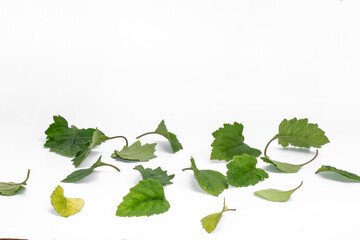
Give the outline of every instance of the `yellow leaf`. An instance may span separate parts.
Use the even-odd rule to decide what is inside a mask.
[[[64,195],[64,191],[62,187],[61,186],[57,186],[57,187],[53,192],[51,196],[51,203],[56,211],[57,212],[62,216],[64,217],[68,217],[75,214],[81,210],[84,204],[84,200],[80,198],[66,198]]]

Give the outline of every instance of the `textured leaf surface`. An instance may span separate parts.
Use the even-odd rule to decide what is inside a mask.
[[[54,116],[53,119],[54,121],[45,132],[47,136],[47,140],[44,146],[50,148],[50,150],[66,156],[75,156],[79,152],[87,149],[91,142],[93,134],[95,129],[91,128],[85,129],[79,129],[74,126],[69,127],[67,121],[63,117],[59,116]]]
[[[290,120],[285,119],[280,123],[279,128],[279,133],[275,137],[279,138],[278,143],[284,147],[291,145],[296,147],[311,148],[309,147],[321,148],[321,146],[329,142],[328,138],[325,136],[325,132],[319,128],[317,124],[313,124],[309,123],[307,118],[301,119],[294,118]]]
[[[278,169],[283,172],[288,173],[294,173],[298,172],[303,165],[295,165],[287,163],[279,162],[271,159],[267,157],[261,157],[261,158],[264,162],[269,163],[273,165]]]
[[[53,192],[51,196],[51,203],[54,208],[60,215],[64,217],[68,217],[77,213],[81,210],[84,204],[84,200],[79,198],[66,198],[64,195],[64,191],[62,187],[61,186],[57,186],[57,187]]]
[[[233,125],[229,124],[224,124],[224,127],[219,129],[212,134],[215,139],[211,145],[212,146],[211,159],[225,160],[228,161],[232,160],[234,156],[238,155],[247,154],[257,157],[261,155],[261,151],[257,149],[249,147],[248,145],[244,143],[244,137],[242,133],[243,131],[243,125],[236,122],[235,121]]]
[[[268,189],[257,191],[256,190],[255,195],[259,196],[267,200],[275,202],[284,202],[288,200],[291,197],[292,193],[296,191],[302,184],[302,183],[296,188],[291,190],[285,191],[283,191],[275,189]]]
[[[316,172],[316,174],[322,172],[334,172],[353,180],[360,181],[360,176],[356,175],[356,174],[339,169],[336,168],[331,166],[326,165],[322,165]]]
[[[168,139],[169,142],[171,146],[172,150],[174,153],[182,149],[183,149],[181,144],[178,140],[175,134],[172,133],[168,131],[164,121],[163,119],[155,131],[155,133],[157,133]]]
[[[243,154],[245,155],[235,156],[233,161],[232,161],[226,165],[228,169],[227,174],[227,178],[229,185],[237,187],[245,187],[250,185],[254,185],[268,177],[268,174],[264,170],[256,168],[257,160],[254,156]]]
[[[140,181],[137,185],[130,189],[130,193],[125,196],[122,203],[118,207],[116,214],[118,216],[126,217],[139,216],[148,216],[163,213],[167,211],[170,207],[170,205],[166,199],[164,194],[164,190],[162,185],[158,181],[150,179]]]
[[[23,185],[26,185],[26,183],[29,177],[30,171],[29,169],[27,175],[27,176],[25,180],[24,181],[20,183],[8,182],[0,182],[0,195],[6,196],[10,196],[15,195],[22,187],[23,189]]]
[[[134,169],[139,171],[141,174],[144,180],[149,179],[153,179],[157,181],[162,185],[164,186],[172,183],[173,182],[169,181],[173,179],[175,175],[174,174],[170,175],[167,174],[167,171],[164,171],[159,167],[153,170],[154,169],[146,168],[146,169],[141,165],[137,165],[139,166],[134,167]]]
[[[77,153],[74,159],[72,159],[73,163],[75,167],[78,167],[82,162],[88,155],[95,146],[100,145],[100,144],[108,139],[109,138],[102,133],[102,132],[97,129],[94,130],[92,137],[91,142],[87,148]]]
[[[151,144],[147,144],[141,145],[140,141],[136,141],[135,143],[130,146],[124,146],[122,150],[120,151],[115,150],[114,155],[113,153],[112,157],[120,157],[121,159],[137,161],[147,161],[151,159],[157,157],[154,155],[156,143]]]
[[[225,176],[219,172],[212,170],[200,170],[196,167],[195,162],[193,158],[190,159],[191,163],[191,167],[194,172],[194,175],[201,188],[211,195],[217,196],[223,192],[224,190],[228,188],[228,186],[227,181]]]

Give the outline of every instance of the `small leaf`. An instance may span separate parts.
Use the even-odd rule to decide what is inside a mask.
[[[151,159],[157,157],[154,155],[156,143],[151,144],[147,144],[141,145],[140,141],[138,141],[136,142],[130,146],[124,146],[122,150],[120,151],[115,150],[114,154],[111,156],[115,158],[119,157],[122,159],[136,161],[147,161]]]
[[[228,188],[228,185],[225,176],[219,172],[212,170],[200,170],[196,167],[195,162],[193,158],[190,159],[191,163],[191,168],[194,172],[194,175],[201,188],[208,193],[212,195],[217,196],[223,192],[224,190]]]
[[[168,131],[164,121],[163,119],[155,131],[155,133],[162,135],[163,137],[167,138],[171,146],[173,152],[175,153],[180,150],[183,149],[181,144],[178,140],[175,134],[172,133]]]
[[[279,133],[274,137],[278,138],[278,143],[284,147],[291,145],[296,147],[311,148],[309,147],[321,148],[321,146],[329,142],[328,138],[325,136],[325,132],[319,128],[317,124],[313,124],[309,123],[307,118],[301,119],[294,118],[290,120],[285,119],[280,123],[279,128]]]
[[[325,165],[322,165],[316,172],[316,174],[320,172],[334,172],[353,180],[360,181],[360,176],[357,175],[353,173],[338,169],[334,167]]]
[[[273,165],[278,169],[283,172],[288,173],[294,173],[298,172],[303,165],[304,164],[299,165],[295,165],[287,163],[280,162],[273,160],[272,160],[267,157],[261,157],[261,158],[264,162],[269,163]]]
[[[7,182],[0,182],[0,195],[6,196],[10,196],[14,195],[22,188],[24,184],[25,186],[30,174],[30,170],[28,170],[26,179],[22,182],[21,183]]]
[[[223,212],[228,211],[235,211],[235,209],[228,209],[226,205],[225,204],[225,200],[224,198],[224,203],[223,208],[221,212],[214,213],[209,215],[205,217],[201,220],[203,228],[207,231],[205,232],[211,233],[216,227],[222,216]]]
[[[53,192],[51,196],[51,203],[54,208],[60,215],[64,217],[68,217],[77,213],[81,210],[84,204],[84,200],[79,198],[66,198],[64,195],[64,191],[62,187],[61,186],[57,186],[57,187]]]
[[[283,191],[275,189],[266,189],[254,192],[255,194],[256,195],[261,197],[267,200],[275,202],[284,202],[288,200],[294,191],[301,187],[302,183],[301,181],[301,184],[297,187],[294,189],[287,191]]]
[[[170,207],[170,205],[166,199],[164,194],[164,190],[162,185],[158,181],[150,179],[140,181],[137,185],[130,189],[130,192],[123,198],[123,202],[118,206],[116,214],[118,216],[126,217],[139,216],[149,216],[166,212]]]
[[[237,187],[245,187],[250,185],[254,185],[268,177],[268,174],[263,170],[256,167],[257,161],[255,157],[250,155],[244,154],[245,155],[235,156],[233,161],[232,161],[226,165],[228,169],[227,174],[228,184]]]
[[[144,180],[149,179],[153,179],[157,181],[162,185],[164,186],[172,183],[170,180],[174,178],[175,175],[174,174],[170,175],[167,174],[167,171],[164,171],[159,167],[153,170],[153,169],[148,168],[144,169],[145,168],[141,165],[137,165],[139,166],[134,167],[134,169],[139,171],[141,174]]]
[[[219,129],[212,134],[215,139],[211,145],[212,146],[211,159],[215,159],[228,161],[232,160],[234,156],[238,155],[247,154],[257,157],[261,155],[261,151],[257,149],[249,147],[248,145],[244,143],[244,136],[242,135],[243,129],[243,125],[236,122],[232,125],[228,124],[224,124],[224,127]]]

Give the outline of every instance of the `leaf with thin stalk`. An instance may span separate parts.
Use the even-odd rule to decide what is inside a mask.
[[[215,229],[221,218],[223,213],[227,211],[236,211],[236,209],[229,209],[225,204],[225,197],[224,200],[222,211],[208,215],[201,220],[203,228],[204,228],[206,232],[211,233]]]
[[[334,167],[326,165],[322,165],[316,172],[316,174],[320,173],[321,172],[333,172],[341,175],[347,178],[355,180],[360,182],[360,176],[357,175],[353,173],[345,171],[345,170],[338,169]]]
[[[141,145],[140,141],[137,141],[130,146],[124,146],[122,150],[120,151],[115,150],[113,154],[111,156],[114,158],[120,157],[119,158],[131,161],[141,161],[141,162],[150,160],[151,159],[156,157],[156,155],[154,155],[156,143],[151,144],[147,144]]]
[[[30,169],[28,169],[27,175],[26,179],[22,182],[21,183],[7,182],[0,182],[0,195],[6,196],[10,196],[14,195],[25,185],[27,185],[27,181],[29,178],[30,173]]]
[[[275,189],[266,189],[254,192],[254,194],[269,201],[276,202],[284,202],[288,200],[291,196],[293,192],[294,192],[301,187],[303,182],[301,182],[301,184],[297,187],[294,189],[286,191],[283,191]]]

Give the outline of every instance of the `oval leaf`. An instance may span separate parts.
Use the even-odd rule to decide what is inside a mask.
[[[301,181],[301,183],[297,188],[287,191],[283,191],[275,189],[267,189],[254,192],[255,194],[256,195],[265,199],[269,201],[278,202],[284,202],[288,200],[294,191],[301,187],[302,183]]]

